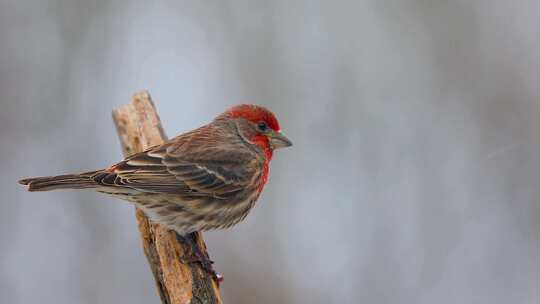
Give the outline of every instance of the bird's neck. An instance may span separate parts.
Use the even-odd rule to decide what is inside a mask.
[[[256,145],[261,148],[264,154],[264,162],[262,170],[260,186],[259,184],[258,188],[259,192],[261,192],[268,180],[269,172],[269,165],[271,160],[273,156],[273,151],[270,146],[270,143],[268,137],[263,135],[257,135],[252,139],[252,143]]]
[[[257,188],[258,188],[259,193],[262,192],[262,191],[268,180],[269,172],[269,164],[270,160],[267,158],[264,163],[263,166],[261,175],[261,179],[260,183]]]
[[[252,140],[251,140],[253,144],[257,145],[258,147],[262,149],[265,155],[266,161],[269,162],[272,158],[273,154],[273,150],[271,149],[269,140],[267,136],[261,135],[256,135],[258,136],[254,136]]]

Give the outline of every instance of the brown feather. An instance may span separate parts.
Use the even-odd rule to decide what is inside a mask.
[[[20,180],[19,183],[27,186],[28,191],[34,192],[35,191],[48,191],[58,189],[81,189],[96,188],[98,185],[89,177],[97,171],[92,171],[94,172],[90,172],[79,174],[71,174],[54,176],[29,178]]]
[[[106,169],[78,174],[25,179],[19,182],[28,186],[28,191],[44,191],[56,189],[91,189],[133,202],[142,209],[154,221],[165,224],[179,233],[183,234],[195,231],[229,227],[244,219],[257,200],[267,179],[268,165],[271,155],[267,146],[259,146],[253,139],[261,137],[256,128],[256,123],[261,119],[269,119],[265,109],[243,105],[223,114],[207,125],[176,137],[163,144],[133,155],[121,162]],[[272,128],[279,130],[276,118],[269,120]],[[241,111],[248,111],[248,118],[242,118]]]

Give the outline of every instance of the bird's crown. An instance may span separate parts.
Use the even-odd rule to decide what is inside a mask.
[[[279,132],[280,130],[279,122],[273,113],[264,107],[251,104],[242,104],[231,107],[227,110],[217,118],[243,118],[254,123],[257,123],[263,121],[273,130]]]

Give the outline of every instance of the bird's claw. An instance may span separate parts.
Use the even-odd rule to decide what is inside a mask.
[[[196,254],[185,254],[182,258],[183,262],[188,264],[195,263],[200,263],[203,270],[210,274],[214,280],[218,283],[218,286],[223,280],[223,275],[220,274],[215,271],[212,265],[214,262],[206,257],[202,257]]]
[[[184,241],[190,245],[190,252],[184,254],[181,258],[182,262],[187,264],[194,263],[200,263],[202,268],[216,281],[218,285],[223,281],[223,276],[215,271],[212,265],[214,262],[210,259],[208,255],[201,250],[196,242],[192,239],[190,235],[186,236],[187,237],[182,237],[183,241]]]

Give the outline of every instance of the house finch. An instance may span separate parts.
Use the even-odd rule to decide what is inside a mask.
[[[27,186],[28,191],[45,191],[59,189],[92,189],[133,203],[138,207],[154,222],[165,225],[182,236],[197,231],[231,227],[244,219],[259,197],[268,179],[270,161],[274,150],[292,145],[291,141],[281,134],[279,124],[273,113],[263,107],[245,104],[232,107],[217,117],[212,122],[197,129],[178,136],[165,143],[135,154],[116,164],[105,169],[82,173],[24,179],[18,182]],[[211,262],[194,247],[195,258],[203,263],[206,268],[211,267]],[[186,236],[185,240],[193,246],[193,240]]]

